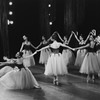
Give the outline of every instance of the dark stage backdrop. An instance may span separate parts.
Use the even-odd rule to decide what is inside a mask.
[[[49,11],[53,10],[54,13],[54,9],[48,9],[48,4],[50,3],[54,4],[53,1],[54,0],[13,0],[13,5],[11,8],[9,5],[9,9],[13,10],[13,16],[8,16],[10,20],[11,19],[14,20],[14,24],[13,25],[9,25],[8,30],[9,28],[9,36],[10,52],[10,56],[12,57],[14,56],[16,52],[20,50],[21,44],[23,41],[22,36],[25,35],[28,37],[29,41],[31,41],[31,43],[35,46],[39,45],[40,41],[41,43],[41,38],[43,34],[47,39],[50,37],[51,33],[49,22],[49,21],[53,20],[53,15],[52,18],[49,18],[48,13],[49,15]],[[34,53],[34,50],[33,51]]]
[[[9,9],[12,9],[13,12],[13,16],[9,16],[10,19],[14,20],[14,24],[13,25],[9,25],[9,34],[10,50],[10,55],[11,57],[15,55],[15,53],[19,51],[22,43],[23,41],[22,36],[25,35],[28,37],[29,41],[31,41],[31,43],[35,46],[37,46],[41,40],[40,25],[39,19],[40,13],[40,5],[39,0],[13,0],[13,4],[11,8],[9,5]]]
[[[3,56],[9,56],[9,45],[8,36],[8,32],[7,19],[8,5],[7,6],[8,2],[7,0],[0,0],[0,60],[2,60]]]
[[[74,32],[78,31],[80,35],[81,33],[85,39],[89,33],[92,29],[96,29],[97,30],[97,34],[100,34],[100,9],[99,11],[100,7],[100,1],[98,0],[64,0],[65,4],[64,2],[65,7],[64,5],[65,9],[64,7],[64,32],[65,32],[64,34],[68,36],[69,36],[72,29]],[[76,41],[73,37],[70,44],[70,46],[74,47],[78,45],[77,42],[74,41]]]
[[[3,13],[4,17],[0,17],[3,22],[3,24],[0,22],[1,27],[0,31],[2,28],[2,26],[5,28],[6,33],[8,33],[8,35],[6,34],[1,34],[1,38],[3,38],[0,40],[1,48],[0,54],[5,53],[3,52],[9,51],[10,57],[14,57],[15,53],[20,49],[22,41],[23,41],[22,36],[25,35],[27,36],[32,43],[32,44],[36,46],[40,43],[41,39],[41,35],[45,35],[47,39],[54,31],[58,31],[62,37],[65,35],[70,35],[70,30],[79,31],[79,34],[83,34],[84,37],[86,37],[91,29],[96,29],[98,35],[100,32],[100,0],[11,0],[13,1],[13,5],[8,7],[8,10],[12,10],[13,11],[13,15],[11,16],[6,16],[5,17],[6,13]],[[5,26],[2,25],[6,22],[2,19],[5,19],[8,18],[15,21],[13,25]],[[48,4],[50,3],[52,4],[51,8],[48,8]],[[49,22],[50,21],[54,22],[53,23],[50,27]],[[6,41],[5,36],[7,36],[7,39],[9,35],[9,40],[7,40]],[[4,11],[2,7],[0,10],[0,11]],[[51,12],[51,16],[47,15]],[[5,0],[0,0],[0,2],[3,1],[7,1]],[[73,41],[71,41],[72,43],[70,44],[73,44]],[[8,31],[6,30],[8,27]],[[8,46],[6,49],[6,45]],[[9,47],[9,50],[5,50],[8,49]]]

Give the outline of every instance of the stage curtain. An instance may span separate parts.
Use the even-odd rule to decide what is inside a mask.
[[[9,56],[9,47],[8,34],[8,28],[7,21],[8,7],[8,0],[0,0],[0,33],[1,37],[0,35],[1,38],[1,42],[2,46],[0,48],[2,47],[3,49],[3,56]]]
[[[78,28],[82,23],[84,19],[85,15],[85,0],[65,0],[64,16],[64,27],[65,35],[69,35],[72,30],[74,31],[78,30]]]
[[[41,34],[45,36],[47,38],[51,37],[50,36],[50,27],[49,22],[48,9],[48,0],[41,0],[40,3],[40,24]]]
[[[53,22],[52,23],[55,21],[56,15],[56,0],[40,0],[40,27],[42,35],[45,35],[47,39],[48,38],[51,36],[52,32],[52,25],[49,24],[49,22]],[[49,9],[48,4],[51,4],[51,6]],[[50,14],[50,15],[49,16],[49,14]]]

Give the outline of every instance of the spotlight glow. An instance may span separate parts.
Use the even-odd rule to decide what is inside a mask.
[[[8,26],[10,24],[8,19],[7,22]]]
[[[14,13],[11,11],[9,11],[9,15],[12,15]]]
[[[10,5],[14,4],[10,1],[9,4]]]
[[[52,25],[52,22],[49,22],[50,25]]]
[[[12,24],[15,22],[11,21],[9,22]]]
[[[51,7],[51,4],[48,4],[48,7]]]
[[[7,20],[7,24],[9,25],[15,23],[13,21]]]

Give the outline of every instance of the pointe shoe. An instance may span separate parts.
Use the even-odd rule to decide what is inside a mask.
[[[87,78],[87,83],[89,83],[89,80]]]
[[[88,76],[86,81],[88,82],[86,83],[89,83],[90,79]]]
[[[92,78],[92,81],[94,84],[95,80],[94,75]]]
[[[53,84],[56,85],[56,80],[53,80]]]
[[[92,79],[92,82],[95,83],[95,79]]]
[[[34,89],[41,89],[41,87],[39,86],[34,86]]]
[[[57,78],[55,81],[55,85],[57,85],[58,87],[59,83]]]
[[[59,84],[59,82],[57,80],[56,83],[57,87]]]

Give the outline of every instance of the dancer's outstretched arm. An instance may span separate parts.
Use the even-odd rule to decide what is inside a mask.
[[[60,45],[63,47],[70,49],[74,51],[75,50],[71,47],[61,43]]]
[[[7,64],[9,62],[0,62],[0,66],[3,66]]]
[[[80,41],[75,33],[75,32],[72,31],[77,41],[80,43]]]
[[[88,40],[90,36],[90,34],[89,34],[84,42],[85,45]]]
[[[30,42],[30,45],[35,49],[37,48]]]
[[[64,41],[62,38],[59,33],[57,33],[59,38],[63,43]],[[47,41],[48,42],[53,39],[52,38],[53,33]]]
[[[38,49],[42,44],[42,42],[40,42],[40,44],[35,48]]]
[[[79,49],[83,49],[90,46],[90,44],[87,44],[87,45],[75,48],[74,47],[75,50]]]
[[[11,59],[7,58],[6,62],[0,62],[0,66],[4,66],[8,64],[13,64],[13,62],[14,64],[13,59]]]
[[[3,66],[4,66],[10,62],[0,62],[0,67]]]
[[[49,36],[51,37],[47,39],[47,41],[48,43],[51,39],[52,41],[52,36]]]
[[[35,52],[28,56],[24,57],[24,59],[34,56],[36,53],[47,48],[49,48],[49,46],[45,46],[47,47],[44,47],[40,49],[35,51]]]
[[[20,53],[22,51],[24,44],[23,42],[20,49]]]
[[[37,49],[35,52],[28,56],[22,58],[25,59],[33,56],[37,53]]]
[[[49,45],[47,46],[46,46],[38,50],[37,51],[37,52],[41,51],[50,47]]]
[[[63,43],[64,41],[59,34],[60,33],[57,33],[59,38]]]
[[[68,45],[70,41],[72,37],[73,33],[74,32],[72,32],[67,42],[69,42],[67,43]]]

